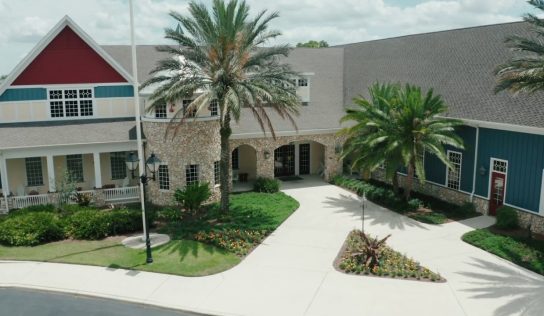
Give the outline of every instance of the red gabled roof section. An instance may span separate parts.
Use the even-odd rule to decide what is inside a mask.
[[[112,83],[127,82],[127,80],[120,74],[76,33],[67,25],[41,52],[24,70],[13,82],[12,85],[67,84],[94,83]]]

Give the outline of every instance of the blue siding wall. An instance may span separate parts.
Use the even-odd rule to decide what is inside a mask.
[[[483,166],[487,171],[483,176],[478,173],[477,177],[476,194],[482,196],[487,197],[488,193],[490,162],[491,157],[501,159],[508,160],[508,168],[506,194],[506,203],[538,213],[542,176],[542,171],[544,168],[544,136],[523,133],[481,128],[479,142],[480,148],[478,160],[478,169]]]
[[[94,94],[95,98],[102,98],[123,97],[133,97],[134,93],[133,86],[129,85],[124,85],[122,86],[98,86],[94,88]]]
[[[465,148],[464,150],[457,149],[446,145],[446,150],[450,150],[457,151],[462,153],[461,178],[460,190],[467,192],[472,192],[472,185],[475,147],[476,129],[468,126],[462,126],[457,129],[457,133],[463,140]],[[427,153],[425,157],[425,171],[427,180],[436,183],[443,185],[446,185],[446,166],[435,156]]]
[[[14,89],[7,89],[0,97],[0,102],[19,101],[42,100],[47,100],[47,92],[45,88],[16,88]]]

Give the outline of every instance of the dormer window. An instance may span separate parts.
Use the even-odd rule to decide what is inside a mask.
[[[48,94],[50,107],[50,118],[79,117],[86,117],[93,116],[93,93],[92,89],[51,89]]]

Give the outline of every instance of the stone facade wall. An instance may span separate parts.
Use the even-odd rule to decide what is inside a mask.
[[[282,136],[275,139],[271,137],[236,139],[231,139],[230,144],[231,150],[241,145],[248,145],[252,147],[256,150],[257,160],[257,176],[274,178],[274,150],[279,147],[286,145],[292,142],[313,141],[321,144],[324,148],[324,178],[327,182],[333,176],[341,173],[342,169],[342,161],[336,151],[336,147],[342,143],[335,134],[318,134],[314,135],[306,135]],[[265,151],[268,155],[268,158],[265,158]]]
[[[459,205],[470,200],[470,195],[466,193],[454,190],[427,182],[422,184],[415,180],[414,183],[414,191],[438,197],[446,201]],[[527,228],[530,226],[532,231],[539,234],[544,234],[544,217],[524,211],[517,210],[520,227]],[[473,202],[475,205],[477,211],[483,214],[488,214],[489,208],[489,200],[477,196],[473,196]],[[383,171],[378,170],[372,173],[372,178],[390,183],[391,181],[385,181]],[[400,174],[399,179],[399,186],[404,186],[406,177]]]
[[[173,204],[173,194],[176,189],[185,187],[186,183],[185,172],[186,165],[193,164],[199,164],[199,181],[208,182],[212,191],[212,196],[210,200],[217,200],[220,194],[219,187],[214,185],[214,162],[220,160],[220,148],[219,125],[217,120],[210,121],[189,121],[179,125],[178,131],[168,130],[169,122],[143,122],[143,131],[147,141],[145,148],[147,158],[153,151],[163,163],[168,165],[170,185],[170,190],[166,191],[160,190],[158,180],[149,182],[146,189],[146,197],[153,203],[161,205],[168,205]]]

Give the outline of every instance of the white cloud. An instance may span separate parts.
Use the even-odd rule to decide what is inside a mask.
[[[278,41],[294,44],[311,39],[325,40],[332,44],[337,44],[455,28],[519,20],[521,14],[532,8],[523,1],[517,0],[422,0],[418,1],[368,0],[276,0],[272,1],[248,0],[254,12],[264,10],[280,12],[280,17],[272,23],[273,28],[282,31],[283,35]],[[63,0],[20,0],[14,1],[0,0],[0,16],[3,26],[0,30],[0,74],[9,72],[25,53],[29,51],[53,25],[65,15],[69,15],[100,44],[129,44],[128,0],[103,0],[85,1]],[[176,27],[175,23],[167,14],[172,10],[187,13],[187,0],[135,0],[136,34],[138,43],[152,44],[165,42],[162,31],[166,27]],[[208,4],[211,0],[201,0]]]

